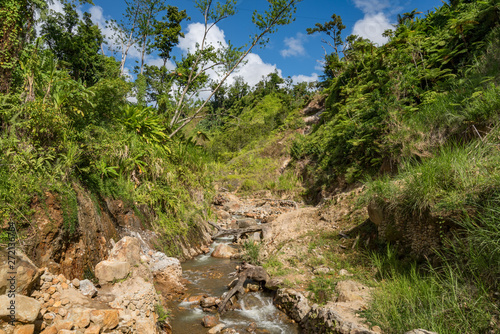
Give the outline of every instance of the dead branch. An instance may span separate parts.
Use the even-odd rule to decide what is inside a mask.
[[[221,237],[230,235],[234,236],[235,240],[236,240],[240,239],[242,235],[250,233],[262,231],[262,227],[258,225],[257,226],[245,228],[233,229],[220,229],[220,227],[218,232],[212,236],[212,240],[214,240]]]
[[[246,280],[250,279],[257,282],[263,286],[269,280],[269,276],[263,267],[259,266],[255,266],[247,263],[243,263],[237,270],[237,282],[228,293],[227,292],[219,305],[218,310],[220,314],[224,313],[227,309],[226,306],[233,296],[235,296],[238,292],[242,294],[245,292],[243,286]]]

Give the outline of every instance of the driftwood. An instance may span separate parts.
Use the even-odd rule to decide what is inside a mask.
[[[235,284],[230,291],[225,294],[224,298],[219,305],[218,308],[219,313],[221,314],[227,311],[227,304],[238,292],[242,294],[245,292],[243,287],[246,280],[252,280],[257,282],[264,286],[267,281],[269,281],[269,277],[267,273],[263,267],[259,266],[255,266],[247,263],[243,263],[238,269],[236,273],[237,279]]]
[[[211,237],[214,241],[217,238],[230,235],[234,236],[235,240],[238,240],[241,236],[242,235],[250,233],[262,231],[262,226],[255,226],[246,228],[230,229],[221,229]]]

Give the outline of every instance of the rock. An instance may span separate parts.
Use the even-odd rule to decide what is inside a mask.
[[[27,325],[23,325],[15,328],[14,330],[14,334],[33,334],[35,329],[35,328],[34,324],[29,324]]]
[[[219,324],[212,328],[208,331],[208,334],[215,334],[221,332],[225,327],[225,325],[221,323],[222,324]]]
[[[249,218],[245,218],[247,219],[240,219],[236,220],[236,222],[238,226],[238,228],[246,228],[254,226],[258,224],[257,220]]]
[[[141,248],[141,244],[139,239],[132,237],[126,236],[116,243],[111,251],[109,259],[118,261],[123,262],[127,262],[132,266],[140,263],[140,257],[142,253]]]
[[[246,288],[250,291],[252,292],[256,292],[259,291],[260,287],[259,285],[255,284],[247,284]]]
[[[353,276],[353,274],[349,273],[346,269],[342,269],[339,271],[339,275],[342,276]]]
[[[319,268],[314,269],[313,273],[316,274],[327,274],[331,272],[330,268],[321,267]]]
[[[272,231],[272,227],[270,226],[263,226],[262,229],[262,240],[267,240],[271,239],[273,235]]]
[[[200,305],[203,308],[208,308],[213,307],[217,305],[218,298],[214,297],[208,297],[201,300]]]
[[[143,318],[136,321],[136,329],[135,333],[140,334],[152,334],[157,333],[156,328],[156,324],[152,318],[147,318],[145,319]]]
[[[439,333],[429,331],[424,329],[416,329],[409,331],[404,334],[437,334]]]
[[[224,244],[219,244],[214,250],[211,255],[212,257],[219,258],[226,258],[228,259],[233,257],[237,255],[238,251],[232,247],[227,244],[222,243]]]
[[[275,278],[271,278],[270,280],[266,281],[265,285],[265,289],[266,288],[270,290],[277,290],[283,287],[284,284],[283,284],[282,280]]]
[[[371,202],[370,202],[367,208],[369,218],[372,222],[378,226],[382,225],[384,221],[384,209],[381,205],[374,201],[373,201]]]
[[[20,322],[25,323],[33,323],[36,319],[40,311],[41,307],[41,303],[35,299],[18,294],[16,294],[15,298],[15,302],[6,295],[0,296],[0,319],[8,321],[11,319],[11,313],[15,313],[15,319]]]
[[[281,306],[288,315],[294,320],[298,322],[304,321],[306,317],[311,309],[307,300],[307,298],[300,293],[292,289],[278,289],[275,299],[275,304]]]
[[[207,315],[203,317],[202,321],[202,325],[207,328],[211,328],[219,324],[219,319],[217,316],[211,315]]]
[[[46,328],[39,334],[57,334],[58,332],[58,331],[55,325],[53,325],[51,326]]]
[[[172,298],[177,295],[183,294],[185,289],[184,285],[182,282],[182,268],[178,259],[166,256],[165,253],[157,252],[152,255],[152,257],[150,269],[153,275],[156,288],[167,298]]]
[[[360,283],[351,280],[342,281],[338,282],[335,289],[338,295],[337,302],[349,302],[357,300],[363,300],[362,296],[359,293],[359,291],[368,289]]]
[[[91,297],[91,298],[97,295],[98,292],[94,285],[90,280],[86,279],[81,281],[80,282],[80,291],[83,295]]]
[[[78,288],[80,285],[80,280],[76,278],[74,279],[73,279],[71,283],[72,283],[75,288]]]
[[[231,216],[227,211],[221,210],[217,210],[216,213],[217,217],[222,220],[230,219],[231,217]]]
[[[371,334],[377,333],[365,327],[359,318],[349,317],[343,307],[338,308],[331,304],[321,307],[316,304],[310,306],[306,298],[301,293],[291,289],[279,289],[276,294],[274,304],[287,314],[292,319],[299,323],[303,329],[305,333],[317,333],[318,328],[322,329],[322,333],[328,333]]]
[[[95,268],[95,275],[98,279],[101,284],[108,283],[125,278],[129,274],[130,270],[130,266],[129,262],[120,261],[112,260],[105,260],[98,263]]]
[[[58,330],[58,334],[77,334],[77,331],[75,330],[70,330],[64,329],[59,331]]]
[[[100,332],[101,327],[98,325],[92,325],[85,329],[85,330],[84,334],[99,334]]]
[[[0,295],[3,295],[12,290],[19,294],[26,295],[31,295],[33,288],[39,281],[42,273],[24,253],[19,249],[15,249],[15,255],[13,254],[13,250],[9,250],[1,246],[0,251]],[[8,260],[13,257],[16,265],[16,270],[15,279],[11,281],[12,275]]]
[[[67,319],[72,321],[74,324],[76,328],[81,328],[81,329],[85,328],[89,325],[91,320],[90,317],[90,310],[86,309],[85,309],[74,308],[69,311],[69,316],[68,314]]]
[[[63,330],[63,329],[70,330],[74,327],[74,323],[72,321],[66,320],[56,320],[54,323],[54,324],[58,331]]]
[[[90,320],[95,324],[101,326],[102,330],[105,331],[109,329],[113,329],[118,326],[119,322],[119,316],[118,311],[113,309],[107,310],[94,310],[90,312]]]

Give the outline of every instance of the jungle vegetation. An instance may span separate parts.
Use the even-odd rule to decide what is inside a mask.
[[[88,14],[78,17],[74,2],[65,2],[64,13],[49,12],[44,0],[3,0],[0,11],[0,220],[13,220],[28,232],[32,199],[49,191],[57,194],[71,211],[76,185],[87,188],[100,200],[117,197],[133,205],[146,204],[155,212],[154,228],[166,238],[184,233],[210,215],[209,203],[216,182],[231,190],[246,194],[262,190],[316,204],[321,196],[361,184],[367,186],[359,205],[376,201],[409,220],[425,211],[457,225],[455,237],[443,240],[443,248],[435,251],[439,261],[412,260],[384,245],[369,251],[368,261],[377,271],[378,288],[372,306],[365,316],[388,333],[400,333],[418,327],[442,333],[483,333],[499,331],[500,217],[500,3],[496,0],[452,0],[424,15],[416,11],[401,14],[394,29],[386,32],[388,43],[378,46],[360,36],[345,36],[342,19],[334,13],[330,22],[318,23],[306,33],[324,35],[326,53],[322,80],[316,85],[293,82],[273,72],[252,88],[240,78],[230,85],[225,80],[254,46],[261,44],[274,29],[293,20],[296,1],[271,0],[269,15],[253,14],[259,33],[252,37],[246,48],[231,46],[221,51],[205,45],[176,61],[176,70],[168,71],[165,65],[182,34],[181,23],[188,18],[184,10],[153,0],[127,1],[127,15],[112,24],[122,44],[114,57],[102,54],[103,36]],[[143,56],[156,51],[164,60],[164,66],[139,65],[134,83],[124,77],[124,64],[131,46],[137,44]],[[233,0],[210,8],[211,0],[195,1],[206,19],[205,34],[213,24],[235,13]],[[301,110],[317,93],[325,97],[325,108],[318,123],[305,134]],[[213,66],[224,66],[226,73],[213,83],[205,72]],[[199,99],[200,89],[212,88],[209,98]],[[79,230],[74,221],[68,224],[68,234]],[[278,173],[287,156],[293,159]],[[40,27],[41,34],[35,34],[35,24]]]

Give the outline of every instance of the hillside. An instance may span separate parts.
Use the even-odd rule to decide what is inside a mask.
[[[275,301],[306,333],[345,332],[338,322],[373,333],[403,333],[419,327],[437,333],[500,333],[500,219],[500,4],[495,0],[451,1],[424,15],[415,11],[400,15],[395,30],[386,32],[389,41],[381,47],[355,35],[342,39],[343,24],[339,18],[308,33],[334,37],[325,59],[322,81],[318,84],[296,83],[273,72],[251,88],[240,76],[229,82],[211,82],[204,66],[220,61],[226,71],[245,59],[245,50],[229,47],[223,52],[207,46],[176,61],[174,71],[165,67],[173,46],[178,43],[186,13],[170,6],[166,17],[145,35],[162,58],[164,66],[138,65],[133,83],[123,73],[123,63],[100,52],[104,36],[87,14],[79,18],[75,5],[65,4],[64,13],[48,13],[45,1],[9,2],[10,7],[0,8],[2,44],[10,46],[0,53],[0,215],[2,255],[13,242],[29,281],[17,292],[38,300],[46,312],[52,312],[45,297],[51,281],[59,291],[75,279],[99,282],[98,266],[107,261],[128,263],[127,274],[106,281],[99,293],[119,296],[130,288],[153,296],[139,313],[129,307],[118,323],[125,328],[131,316],[137,333],[144,318],[150,331],[168,332],[167,300],[183,294],[180,261],[207,252],[217,225],[229,227],[245,216],[266,226],[267,238],[242,238],[237,244],[245,261],[263,267],[279,288]],[[294,2],[269,2],[282,9],[259,19],[262,36],[256,35],[247,52],[271,30],[292,20]],[[66,306],[102,309],[115,316],[117,304],[80,296]],[[36,11],[42,13],[43,37],[36,38],[31,30]],[[39,325],[29,324],[36,333],[56,324],[41,315]],[[213,8],[210,18],[224,17],[232,7]],[[208,87],[213,94],[203,101],[198,94]],[[15,331],[0,319],[0,331]],[[2,275],[7,272],[7,261],[2,257]]]

